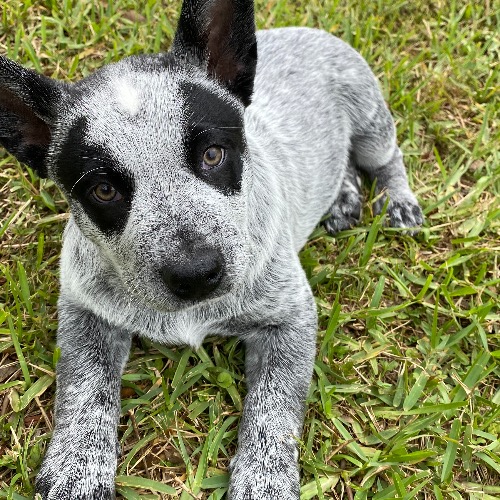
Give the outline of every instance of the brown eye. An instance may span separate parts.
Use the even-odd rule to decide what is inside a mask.
[[[107,183],[100,183],[94,187],[92,192],[95,199],[99,202],[107,203],[108,202],[117,201],[122,198],[121,194],[111,185]]]
[[[225,157],[225,153],[224,149],[218,146],[211,146],[205,152],[204,151],[202,169],[210,169],[215,167],[219,165],[223,162]]]

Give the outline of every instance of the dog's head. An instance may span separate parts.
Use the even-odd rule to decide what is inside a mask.
[[[249,261],[246,203],[249,175],[243,114],[251,99],[257,58],[253,6],[251,0],[185,0],[172,49],[167,54],[132,57],[104,67],[90,76],[72,85],[51,80],[0,56],[0,143],[21,161],[55,181],[67,197],[75,220],[82,233],[98,247],[102,256],[116,270],[127,292],[161,310],[174,310],[227,294],[242,280]]]

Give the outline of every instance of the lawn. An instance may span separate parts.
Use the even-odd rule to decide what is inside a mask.
[[[315,371],[300,449],[302,498],[371,499],[491,499],[500,497],[500,310],[500,98],[500,8],[497,2],[374,0],[256,0],[257,23],[260,28],[292,25],[317,26],[351,43],[366,58],[378,76],[394,116],[412,184],[426,215],[425,228],[414,238],[384,226],[382,217],[373,217],[369,200],[365,203],[362,225],[331,237],[319,226],[300,255],[316,297],[320,323]],[[68,205],[52,182],[39,179],[2,150],[0,166],[0,498],[19,500],[33,496],[33,482],[51,434],[55,383],[58,276],[58,260]],[[228,480],[226,468],[235,448],[244,387],[242,345],[237,341],[211,338],[197,351],[162,346],[136,339],[123,381],[120,436],[123,454],[118,467],[117,489],[122,498],[198,498],[221,499]],[[50,76],[71,82],[108,62],[136,53],[167,50],[174,33],[180,2],[87,1],[37,2],[0,1],[0,53]]]

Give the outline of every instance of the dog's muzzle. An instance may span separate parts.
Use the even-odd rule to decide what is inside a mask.
[[[206,247],[202,247],[188,253],[179,254],[176,259],[168,260],[160,271],[161,277],[163,281],[171,291],[178,297],[185,300],[200,300],[210,295],[219,285],[222,279],[224,272],[224,260],[221,253],[215,249]]]

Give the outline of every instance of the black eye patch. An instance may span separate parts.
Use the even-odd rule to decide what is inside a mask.
[[[188,162],[188,168],[198,177],[228,195],[240,191],[243,166],[242,157],[245,151],[245,144],[243,128],[243,117],[239,111],[218,96],[199,86],[186,84],[181,87],[185,101],[187,118],[187,124],[184,133],[184,145]],[[218,146],[224,149],[224,160],[218,165],[210,169],[203,168],[203,159],[205,152],[212,146]]]
[[[80,118],[71,129],[62,147],[55,165],[55,172],[57,180],[67,193],[69,202],[77,200],[90,218],[102,232],[107,234],[121,232],[126,224],[131,205],[133,190],[133,183],[131,177],[125,174],[116,160],[104,146],[93,145],[86,142],[86,132],[87,126],[85,118]],[[106,184],[111,186],[120,194],[115,201],[104,203],[100,202],[92,192],[99,184]]]

